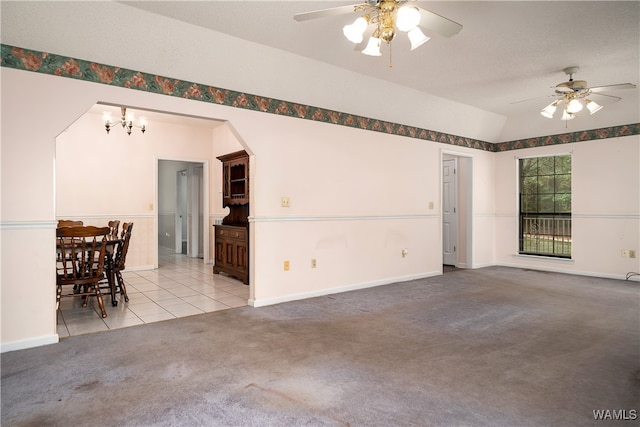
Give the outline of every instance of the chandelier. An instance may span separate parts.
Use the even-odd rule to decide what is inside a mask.
[[[103,119],[105,124],[105,128],[108,135],[113,125],[114,126],[120,124],[126,131],[128,135],[131,135],[133,127],[139,128],[144,135],[146,128],[146,120],[142,118],[139,120],[139,124],[134,124],[135,119],[133,115],[127,112],[126,107],[121,107],[121,116],[120,121],[116,122],[112,121],[112,117],[110,112],[105,112],[103,115]]]
[[[356,44],[362,43],[364,35],[368,28],[373,31],[362,53],[371,56],[381,56],[380,48],[383,41],[391,47],[391,42],[395,37],[398,31],[406,32],[413,50],[427,42],[430,38],[424,34],[418,26],[421,18],[420,10],[414,6],[407,5],[399,6],[397,0],[385,0],[380,2],[372,2],[355,6],[355,12],[365,12],[365,14],[356,19],[352,24],[343,27],[343,33],[348,40]],[[392,67],[391,60],[389,66]]]

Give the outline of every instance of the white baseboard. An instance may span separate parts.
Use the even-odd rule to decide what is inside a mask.
[[[575,275],[593,277],[622,280],[626,280],[626,274],[615,274],[575,270],[571,270],[564,268],[556,268],[545,266],[534,266],[515,263],[500,263],[494,265],[499,266],[544,271],[558,273]],[[640,278],[636,276],[628,279],[630,281],[638,281]]]
[[[419,279],[441,275],[442,273],[439,271],[417,275],[397,277],[383,280],[361,283],[334,288],[288,295],[280,297],[257,299],[250,299],[248,302],[251,307],[262,307],[287,302],[322,296],[362,289]]]
[[[1,344],[0,352],[3,353],[11,351],[20,350],[35,347],[52,344],[59,343],[59,338],[58,334],[51,334],[38,337],[25,339],[4,343]]]

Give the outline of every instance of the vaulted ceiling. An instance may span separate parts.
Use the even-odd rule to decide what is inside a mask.
[[[191,2],[167,1],[126,1],[125,4],[257,43],[277,48],[346,69],[506,116],[513,117],[531,114],[537,121],[541,109],[549,103],[555,85],[569,79],[562,70],[569,66],[580,66],[575,79],[587,80],[590,86],[611,85],[621,83],[639,84],[640,56],[640,3],[635,1],[616,2],[612,1],[416,1],[416,5],[462,24],[464,29],[454,37],[446,38],[425,30],[433,39],[414,51],[409,51],[409,42],[404,34],[399,34],[392,43],[392,68],[389,68],[389,50],[383,47],[383,57],[368,57],[355,50],[342,34],[342,27],[358,17],[356,13],[298,22],[293,19],[294,14],[361,2],[355,1],[235,1]],[[638,104],[639,93],[637,89],[607,92],[634,101],[631,105]],[[620,104],[619,118],[629,123],[638,121],[638,110],[622,118],[629,102]],[[596,96],[597,102],[607,105],[614,99]],[[526,102],[513,102],[537,98]]]
[[[384,46],[381,58],[361,55],[343,36],[342,27],[358,17],[355,13],[299,22],[292,19],[295,14],[333,7],[360,3],[355,1],[188,1],[119,1],[115,6],[226,35],[256,46],[265,46],[263,64],[277,51],[311,59],[348,73],[350,85],[355,74],[367,82],[352,90],[350,95],[377,91],[374,82],[460,103],[503,118],[507,132],[498,130],[492,143],[517,135],[538,136],[640,122],[640,89],[605,92],[623,98],[593,97],[606,108],[591,117],[585,111],[568,125],[558,119],[543,119],[538,112],[551,101],[555,85],[569,79],[562,69],[569,66],[581,67],[574,78],[587,81],[590,86],[640,82],[640,1],[415,1],[416,5],[463,24],[462,31],[449,39],[424,29],[432,40],[411,52],[405,34],[399,34],[392,43],[393,67],[389,67],[389,48]],[[99,61],[119,53],[126,54],[126,48],[114,42],[112,50],[105,50],[103,46],[126,36],[117,34],[74,34],[72,27],[84,22],[94,22],[96,28],[106,28],[108,18],[100,19],[110,7],[101,2],[89,2],[90,8],[71,2],[14,2],[2,1],[3,43],[16,43],[21,47],[40,49]],[[131,39],[129,57],[140,71],[163,73],[169,77],[188,78],[169,69],[154,69],[153,57],[147,50],[156,46],[139,46]],[[298,72],[295,96],[306,87],[323,86],[325,75],[317,73],[311,77]],[[113,21],[115,30],[136,26],[119,10],[120,22]],[[226,86],[219,72],[212,83],[196,79],[200,83],[219,84],[231,90],[252,90]],[[415,108],[401,99],[393,99],[392,110]],[[367,102],[351,103],[362,110],[354,113],[376,117],[376,111],[366,112]],[[140,32],[163,32],[162,28],[148,25],[130,30]],[[281,86],[276,94],[253,92],[259,95],[282,97],[293,102],[292,92],[281,95]],[[68,53],[55,51],[59,40],[73,44]],[[247,75],[259,77],[260,71],[237,70],[245,83]],[[47,18],[59,9],[58,21]],[[127,66],[127,62],[106,62],[111,65]],[[33,41],[34,46],[20,44],[22,40]],[[180,53],[173,52],[177,68]],[[465,114],[460,114],[458,120],[465,121]],[[284,69],[293,65],[281,64]]]

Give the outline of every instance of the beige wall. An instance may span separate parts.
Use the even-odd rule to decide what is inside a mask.
[[[243,146],[251,153],[251,303],[256,306],[441,273],[440,175],[443,149],[470,155],[473,187],[470,267],[498,264],[550,267],[544,263],[512,258],[517,239],[513,226],[515,215],[515,180],[514,155],[574,151],[575,264],[553,264],[554,269],[619,277],[635,266],[610,254],[623,245],[638,249],[638,136],[496,154],[412,139],[243,110],[34,73],[2,68],[2,228],[1,271],[2,351],[56,342],[53,263],[55,219],[73,211],[56,212],[54,159],[57,135],[98,101],[229,121],[229,131],[219,132],[220,148],[212,148],[211,158]],[[139,222],[154,216],[149,204],[155,190],[147,175],[153,175],[153,154],[141,149],[130,157],[146,171],[128,183],[137,194],[119,214]],[[218,214],[219,197],[214,179],[220,174],[213,163],[211,194],[212,213]],[[185,140],[179,147],[185,158],[201,156],[191,151],[197,143]],[[89,216],[111,215],[104,206],[87,212]],[[155,227],[152,219],[143,228],[153,242]],[[39,248],[31,258],[23,256],[33,241]],[[280,197],[290,197],[291,207],[281,208]],[[98,139],[104,137],[102,128],[90,126]],[[291,261],[291,271],[283,271],[283,260]],[[311,269],[310,258],[317,258],[317,268]],[[403,248],[409,249],[407,258],[400,256]],[[93,168],[82,173],[93,175]]]

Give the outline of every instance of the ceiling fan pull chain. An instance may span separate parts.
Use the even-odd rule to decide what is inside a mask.
[[[389,68],[391,68],[393,67],[392,62],[392,44],[390,43],[388,43],[389,51]]]

